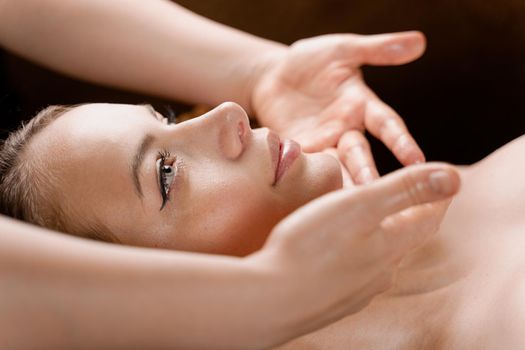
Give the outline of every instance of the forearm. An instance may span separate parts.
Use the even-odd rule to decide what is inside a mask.
[[[97,0],[2,0],[0,6],[0,43],[12,51],[55,70],[87,80],[195,103],[217,104],[226,100],[238,101],[244,108],[250,109],[249,96],[253,81],[264,67],[264,61],[282,50],[282,45],[247,34],[200,17],[167,0],[117,0],[113,1]]]
[[[33,348],[39,344],[52,349],[113,348],[206,348],[245,349],[274,344],[296,335],[289,328],[282,332],[278,328],[286,318],[286,297],[281,284],[275,284],[267,273],[245,263],[243,259],[123,247],[87,241],[46,231],[0,217],[1,232],[0,259],[0,348]]]

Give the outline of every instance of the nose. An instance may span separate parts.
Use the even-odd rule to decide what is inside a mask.
[[[205,121],[216,133],[218,149],[225,158],[233,160],[241,156],[241,155],[248,145],[250,139],[251,133],[248,116],[242,107],[235,103],[231,102],[225,102],[203,116]]]

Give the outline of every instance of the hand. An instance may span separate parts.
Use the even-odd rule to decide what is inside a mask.
[[[300,324],[303,334],[361,310],[376,295],[387,290],[393,285],[398,265],[403,257],[411,250],[421,245],[437,230],[448,205],[447,199],[458,191],[460,181],[458,173],[453,167],[436,163],[409,167],[387,176],[367,186],[333,192],[311,202],[290,215],[275,227],[267,243],[255,257],[267,264],[283,278],[274,284],[275,288],[294,285],[293,296],[287,299],[287,311],[298,316],[294,325]]]
[[[421,56],[425,48],[425,38],[420,32],[406,32],[404,33],[365,36],[350,34],[332,34],[301,40],[293,44],[287,51],[265,58],[264,68],[254,84],[251,96],[251,107],[262,124],[271,128],[286,137],[292,138],[301,143],[305,151],[320,151],[329,147],[335,147],[341,138],[347,146],[346,153],[341,155],[355,183],[366,183],[378,177],[368,143],[362,134],[365,129],[384,142],[402,164],[407,165],[424,161],[424,155],[408,131],[404,123],[395,111],[381,101],[365,84],[359,67],[364,64],[383,65],[394,65],[407,63]]]

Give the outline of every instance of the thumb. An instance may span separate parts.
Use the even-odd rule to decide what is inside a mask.
[[[424,53],[426,46],[426,40],[424,35],[418,31],[411,31],[407,32],[362,36],[358,36],[357,45],[354,49],[359,49],[358,56],[361,60],[360,64],[381,65],[398,65],[408,63],[418,58]]]
[[[389,216],[400,212],[408,208],[449,198],[459,191],[460,183],[460,177],[458,171],[452,166],[442,163],[427,163],[407,167],[386,176],[368,185],[361,187],[358,194],[361,198],[361,209],[364,213],[360,224],[374,226],[380,221]]]
[[[448,199],[409,208],[398,213],[385,218],[381,224],[381,230],[387,246],[391,250],[396,250],[401,257],[408,252],[423,245],[429,238],[437,232],[448,208],[451,202],[450,198]],[[397,250],[392,248],[397,246]]]

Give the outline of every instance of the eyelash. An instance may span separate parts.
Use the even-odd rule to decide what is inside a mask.
[[[171,184],[166,184],[166,175],[162,170],[164,166],[167,159],[171,158],[171,154],[167,150],[163,150],[158,153],[158,175],[160,191],[162,199],[162,204],[160,210],[164,208],[169,199],[169,187]],[[170,165],[175,168],[175,161]],[[176,170],[171,170],[174,171]]]

